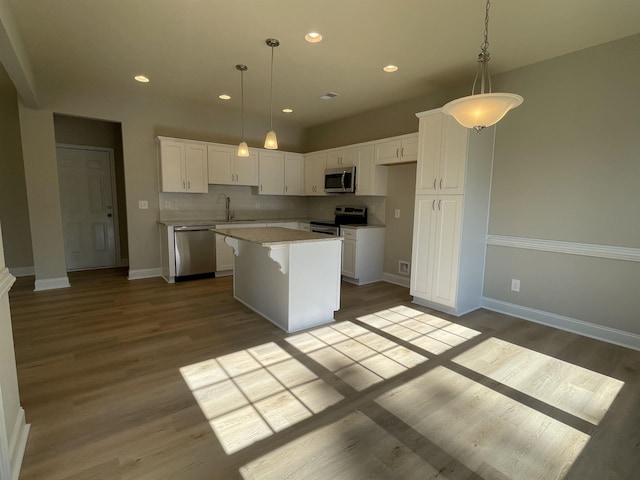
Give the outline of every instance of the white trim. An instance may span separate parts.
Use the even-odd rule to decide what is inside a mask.
[[[409,288],[410,286],[410,277],[407,277],[391,273],[383,272],[381,280],[389,283]]]
[[[483,297],[483,307],[489,310],[510,315],[515,317],[549,326],[599,340],[633,349],[640,351],[640,335],[608,327],[595,324],[548,312],[506,302],[486,297]]]
[[[16,419],[15,425],[9,447],[11,462],[11,469],[13,480],[18,480],[19,475],[25,451],[31,424],[26,424],[25,417],[25,411],[21,406]]]
[[[134,269],[136,270],[129,269],[128,278],[129,280],[133,280],[149,278],[160,277],[162,276],[162,271],[160,267],[156,268],[142,269]]]
[[[7,294],[15,281],[15,278],[6,267],[0,270],[0,298]]]
[[[487,240],[487,245],[508,247],[542,251],[594,257],[608,259],[640,262],[640,248],[624,247],[608,245],[604,245],[580,243],[552,240],[496,235],[488,235]]]
[[[23,267],[8,267],[11,274],[17,277],[34,276],[35,274],[35,267],[33,266],[27,266]]]
[[[36,277],[34,291],[41,291],[55,289],[65,288],[70,287],[69,280],[67,276],[63,276],[65,277],[61,277],[46,279],[37,279]]]

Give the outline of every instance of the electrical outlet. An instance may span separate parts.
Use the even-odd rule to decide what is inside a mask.
[[[171,201],[167,200],[165,200],[164,205],[166,210],[170,210],[172,209],[172,205]]]
[[[400,209],[395,209],[395,215],[394,213],[395,218],[400,218]]]
[[[148,205],[148,201],[144,200],[140,200],[139,203],[139,209],[148,209],[149,207]]]
[[[512,279],[511,282],[511,290],[515,292],[520,292],[520,289],[521,283],[519,279]]]

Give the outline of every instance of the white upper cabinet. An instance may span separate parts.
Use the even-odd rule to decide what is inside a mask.
[[[304,155],[293,153],[284,153],[284,175],[285,195],[304,195],[305,184],[304,167]]]
[[[259,175],[260,181],[259,190],[259,194],[266,195],[304,195],[304,157],[302,154],[267,151],[261,151],[259,155]]]
[[[413,162],[417,161],[418,153],[418,134],[411,134],[401,137],[376,143],[375,163],[378,165],[384,165]]]
[[[375,145],[365,145],[355,149],[356,167],[356,195],[383,196],[387,194],[387,166],[376,165],[374,156],[375,152]]]
[[[284,153],[275,151],[261,151],[259,154],[259,194],[268,195],[284,195],[285,191],[285,185],[284,181],[285,173],[285,157]]]
[[[344,149],[333,150],[328,152],[327,151],[326,168],[337,168],[345,166],[352,166],[356,165],[356,148],[346,148]]]
[[[304,194],[307,196],[317,196],[326,195],[324,191],[324,176],[326,168],[326,162],[327,154],[322,152],[305,155],[304,160],[305,164],[304,168],[305,182]]]
[[[208,189],[207,180],[207,153],[206,144],[175,141],[159,137],[160,176],[161,180],[161,192],[207,193]]]
[[[416,194],[460,194],[464,192],[465,184],[465,171],[468,149],[468,138],[470,130],[458,124],[456,120],[447,115],[438,114],[425,116],[420,118],[420,127],[421,135],[419,143],[420,157],[417,168]]]
[[[238,147],[218,144],[209,144],[207,148],[207,155],[209,175],[208,176],[208,183],[213,184],[258,186],[258,156],[256,150],[250,149],[250,157],[239,157],[236,155]]]

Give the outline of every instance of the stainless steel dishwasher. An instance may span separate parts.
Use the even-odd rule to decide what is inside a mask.
[[[177,279],[183,279],[188,276],[209,274],[214,275],[216,268],[216,242],[215,235],[210,229],[214,226],[180,226],[174,227],[175,251],[175,266]]]

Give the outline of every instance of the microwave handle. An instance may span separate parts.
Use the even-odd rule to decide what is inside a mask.
[[[344,171],[342,172],[341,181],[341,185],[343,190],[346,190],[345,185],[345,181],[346,171]]]

